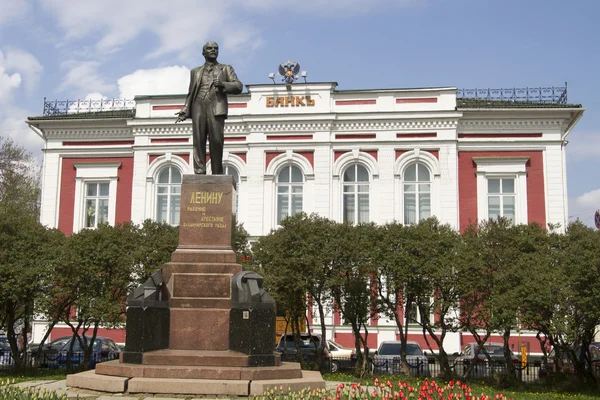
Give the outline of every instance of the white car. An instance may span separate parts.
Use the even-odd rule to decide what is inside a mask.
[[[354,368],[356,361],[356,357],[355,350],[341,346],[341,345],[331,340],[327,341],[331,362],[331,372],[337,372],[341,369],[350,369]]]
[[[401,341],[383,341],[380,345],[373,361],[373,374],[401,374],[402,370],[400,348],[401,350]],[[420,345],[416,342],[408,341],[406,348],[406,358],[411,376],[430,376],[429,362]]]

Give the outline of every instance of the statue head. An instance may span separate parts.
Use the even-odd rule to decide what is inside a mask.
[[[215,42],[208,42],[203,46],[203,50],[202,53],[206,60],[215,62],[218,56],[219,52],[218,44]]]

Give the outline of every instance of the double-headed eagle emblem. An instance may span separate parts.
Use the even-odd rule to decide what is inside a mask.
[[[287,84],[291,84],[297,81],[299,78],[298,74],[300,70],[300,66],[298,63],[291,61],[287,61],[287,63],[279,64],[279,73],[282,77],[282,81]]]

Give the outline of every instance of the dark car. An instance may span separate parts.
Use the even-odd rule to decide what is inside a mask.
[[[464,346],[461,352],[455,360],[455,370],[471,379],[486,378],[490,377],[494,374],[505,372],[507,371],[506,362],[504,355],[504,348],[502,343],[487,342],[481,347],[476,343],[470,343]],[[516,374],[520,377],[521,371],[521,359],[510,350],[512,362],[516,369]]]
[[[316,365],[318,360],[317,351],[322,351],[322,361],[319,367],[320,370],[325,371],[331,371],[331,361],[329,352],[325,342],[323,342],[320,335],[302,333],[300,336],[300,351],[304,363],[308,365],[312,363]],[[280,337],[280,339],[276,349],[281,355],[281,361],[297,362],[298,351],[296,345],[295,339],[293,334],[285,334]]]
[[[557,372],[555,349],[553,349],[548,356],[547,359],[543,359],[539,371],[539,377],[543,378]],[[600,376],[600,342],[592,342],[589,347],[589,354],[592,371],[596,376]],[[573,362],[567,353],[563,351],[561,373],[574,374],[575,370]],[[577,346],[574,351],[575,359],[579,359],[581,355],[581,347]]]
[[[69,342],[72,337],[70,336],[63,336],[43,344],[40,349],[39,343],[38,345],[33,345],[30,347],[31,357],[33,365],[40,367],[45,367],[50,366],[58,362],[59,353],[67,342]]]
[[[373,359],[373,374],[400,374],[403,372],[401,358],[401,341],[385,341],[380,343],[379,347]],[[418,342],[410,341],[406,343],[406,359],[411,376],[430,376],[430,371],[429,362]]]
[[[93,343],[91,356],[88,367],[90,369],[94,368],[97,363],[117,359],[119,358],[120,349],[112,339],[105,337],[96,337]],[[84,352],[80,345],[79,340],[76,339],[73,345],[71,356],[71,365],[74,367],[78,367],[84,359]],[[59,353],[58,362],[59,367],[66,366],[67,360],[71,345],[71,338],[63,346]]]
[[[9,367],[13,365],[13,360],[11,350],[6,336],[0,336],[0,368],[5,367]]]

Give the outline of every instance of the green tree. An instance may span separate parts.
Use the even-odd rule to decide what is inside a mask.
[[[303,256],[302,249],[299,245],[302,240],[298,233],[288,226],[289,219],[283,219],[281,228],[272,232],[268,235],[261,237],[254,245],[252,249],[253,256],[252,261],[252,268],[264,277],[263,286],[277,302],[278,314],[285,315],[286,320],[296,338],[296,344],[299,349],[300,322],[305,319],[306,309],[306,302],[307,284],[304,273],[297,265]],[[303,362],[299,351],[299,362]]]
[[[150,276],[154,272],[162,267],[164,263],[170,262],[171,254],[177,247],[178,243],[178,228],[165,223],[161,223],[148,219],[143,222],[141,226],[132,226],[132,236],[135,240],[135,245],[132,254],[134,265],[133,269],[134,275],[138,284],[143,284]]]
[[[414,300],[420,317],[412,321],[422,327],[424,338],[430,350],[436,357],[440,364],[442,374],[447,377],[452,376],[452,370],[443,344],[447,334],[458,330],[459,322],[458,314],[459,302],[459,294],[456,283],[459,278],[457,274],[457,266],[460,262],[459,251],[460,235],[450,226],[440,224],[436,217],[431,217],[407,228],[407,264],[410,271],[409,293]],[[437,355],[433,350],[430,339],[434,341],[438,351]]]
[[[39,297],[40,289],[48,268],[47,243],[51,242],[53,233],[39,224],[39,174],[33,158],[29,153],[9,139],[0,138],[0,327],[6,330],[12,353],[17,368],[21,368],[23,361],[22,355],[19,351],[19,335],[22,335],[20,344],[27,345],[28,333],[35,302]]]
[[[350,325],[355,339],[355,347],[357,356],[358,376],[363,377],[368,371],[368,327],[370,323],[370,319],[376,317],[378,310],[376,282],[373,249],[377,239],[377,226],[373,224],[362,224],[355,226],[346,223],[334,225],[334,233],[327,252],[331,257],[328,264],[333,268],[329,285],[335,303],[335,307],[340,313],[345,323]]]
[[[85,229],[71,236],[68,243],[68,260],[60,272],[60,280],[57,287],[59,299],[70,296],[71,301],[64,311],[63,320],[72,330],[74,339],[78,340],[84,353],[83,367],[87,366],[91,355],[93,343],[101,326],[109,328],[120,327],[124,321],[126,296],[134,286],[133,270],[134,262],[133,254],[136,246],[135,228],[130,222],[113,227],[104,223],[93,229]]]

